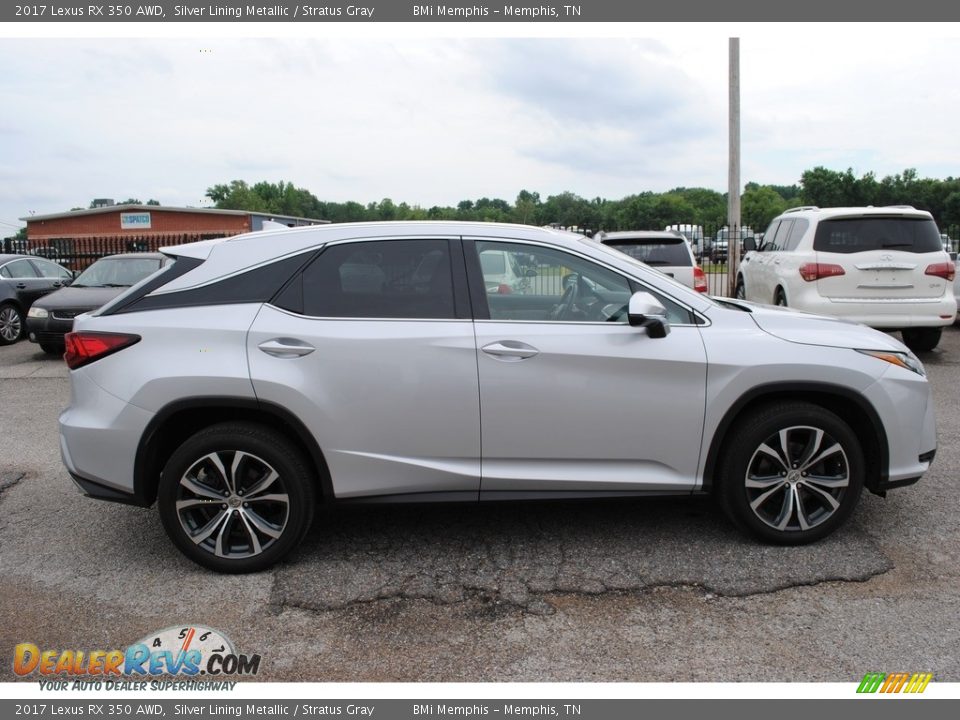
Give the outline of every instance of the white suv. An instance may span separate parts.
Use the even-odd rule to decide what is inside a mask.
[[[958,309],[951,287],[955,272],[954,264],[942,246],[939,232],[931,214],[906,206],[854,208],[830,208],[802,207],[789,210],[773,220],[756,249],[748,240],[736,284],[737,298],[839,317],[888,331],[900,330],[906,345],[916,351],[930,351],[938,345],[943,327],[953,323]]]
[[[731,301],[718,302],[605,245],[578,235],[515,225],[413,222],[328,225],[262,232],[168,248],[173,263],[93,313],[79,316],[66,340],[72,400],[60,417],[60,447],[66,467],[82,491],[93,497],[147,507],[155,503],[172,542],[193,560],[218,571],[238,572],[262,569],[289,553],[306,535],[317,503],[460,502],[713,493],[734,522],[764,540],[786,544],[813,542],[843,525],[864,488],[876,493],[916,482],[930,466],[936,449],[934,408],[922,364],[896,339],[862,326]],[[509,264],[537,270],[526,293],[488,292],[502,269],[482,259],[490,251],[508,255]]]

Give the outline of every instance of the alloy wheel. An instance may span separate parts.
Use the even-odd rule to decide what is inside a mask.
[[[268,462],[253,454],[237,450],[214,452],[205,455],[192,464],[179,480],[175,502],[177,517],[186,536],[200,548],[218,557],[229,559],[249,558],[261,554],[278,540],[284,532],[289,518],[290,497],[282,477]]]
[[[769,527],[782,532],[806,531],[828,520],[839,508],[850,482],[850,467],[844,447],[824,429],[810,426],[792,426],[780,430],[769,437],[757,447],[748,463],[744,480],[749,506],[756,517]]]
[[[22,328],[22,323],[20,315],[16,308],[9,305],[0,309],[0,336],[6,343],[13,343],[21,336]]]

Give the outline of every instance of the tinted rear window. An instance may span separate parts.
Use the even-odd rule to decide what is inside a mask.
[[[692,261],[684,239],[678,238],[676,240],[664,239],[637,240],[614,240],[604,243],[640,261],[653,266],[692,266]]]
[[[927,253],[943,250],[936,224],[930,218],[912,218],[873,216],[861,218],[847,218],[822,221],[817,227],[813,250],[836,253],[852,253],[876,250],[895,250],[916,253]]]

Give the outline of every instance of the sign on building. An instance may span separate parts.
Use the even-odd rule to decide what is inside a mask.
[[[151,229],[151,214],[148,212],[140,213],[120,213],[121,225],[121,229]]]

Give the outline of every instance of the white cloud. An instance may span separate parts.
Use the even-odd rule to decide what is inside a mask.
[[[87,204],[94,197],[158,199],[167,204],[202,204],[206,187],[234,179],[290,181],[327,200],[375,201],[385,197],[427,206],[483,196],[513,198],[523,187],[547,195],[569,189],[585,196],[619,197],[642,191],[701,185],[723,190],[726,182],[726,37],[701,34],[689,37],[673,34],[655,40],[602,38],[560,39],[310,39],[3,39],[0,43],[0,94],[8,111],[0,122],[0,221]],[[743,123],[743,181],[795,183],[803,170],[818,165],[886,175],[916,166],[922,176],[958,175],[960,98],[953,75],[960,62],[960,42],[954,39],[870,40],[869,31],[848,37],[839,25],[811,44],[808,36],[774,25],[775,32],[746,36],[741,44]]]

